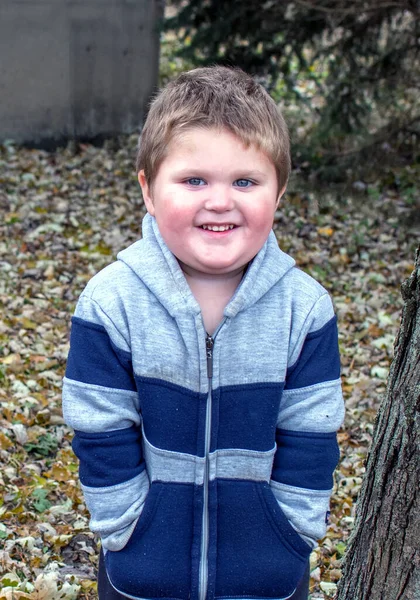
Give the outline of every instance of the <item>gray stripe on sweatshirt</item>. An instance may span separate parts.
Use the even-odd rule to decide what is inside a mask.
[[[106,550],[117,551],[122,549],[128,541],[135,527],[137,521],[143,509],[149,487],[149,480],[145,469],[136,477],[127,481],[113,486],[103,487],[93,487],[82,485],[85,500],[91,516],[90,523],[90,529],[101,536],[103,546]]]
[[[63,388],[63,411],[65,422],[76,430],[92,433],[98,433],[128,428],[134,425],[138,426],[141,422],[141,416],[139,412],[139,401],[137,392],[123,390],[79,382],[65,377]]]
[[[243,479],[253,481],[269,481],[271,476],[273,462],[276,446],[268,452],[263,452],[240,449],[217,450],[209,454],[209,475],[211,481],[216,478],[237,479]],[[150,444],[143,432],[143,445],[149,477],[151,481],[160,481],[182,483],[189,483],[203,486],[205,470],[205,458],[183,453],[179,453],[158,448]]]
[[[302,388],[287,390],[283,391],[277,424],[278,428],[295,431],[308,431],[316,433],[324,433],[335,432],[342,424],[344,417],[344,406],[342,400],[341,381],[338,379]]]
[[[220,450],[210,453],[209,458],[209,471],[210,481],[216,478],[237,479],[242,479],[256,481],[264,481],[269,482],[271,477],[272,467],[276,446],[272,450],[265,452],[252,451],[243,449],[236,449]]]

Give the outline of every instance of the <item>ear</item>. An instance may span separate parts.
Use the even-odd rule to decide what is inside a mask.
[[[284,194],[286,190],[287,185],[286,183],[279,193],[277,199],[275,208],[277,209],[280,203],[280,201]]]
[[[140,170],[138,174],[138,179],[142,192],[143,199],[147,210],[152,216],[155,216],[155,211],[150,187],[147,182],[144,170]]]

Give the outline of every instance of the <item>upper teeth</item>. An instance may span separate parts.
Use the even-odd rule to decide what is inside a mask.
[[[234,225],[232,224],[228,225],[219,225],[221,226],[213,225],[203,225],[202,228],[207,230],[216,231],[225,231],[231,229],[233,229]]]

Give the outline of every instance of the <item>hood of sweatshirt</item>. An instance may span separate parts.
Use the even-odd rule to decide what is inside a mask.
[[[199,314],[200,308],[190,289],[182,270],[176,258],[168,248],[159,231],[156,219],[147,213],[142,222],[143,238],[118,254],[117,259],[129,267],[165,308],[172,317],[178,316],[184,312]],[[288,255],[279,249],[275,235],[272,230],[264,245],[248,266],[244,276],[234,295],[224,310],[224,316],[232,318],[255,303],[263,296],[294,267],[295,261]]]

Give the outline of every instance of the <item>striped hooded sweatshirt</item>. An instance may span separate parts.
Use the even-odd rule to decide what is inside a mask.
[[[339,455],[335,433],[343,418],[336,320],[329,295],[316,281],[295,267],[294,260],[280,250],[273,232],[250,264],[213,337],[206,333],[199,307],[176,260],[163,241],[154,218],[147,214],[143,222],[143,238],[118,254],[118,260],[93,277],[81,295],[72,321],[70,350],[63,390],[64,419],[75,431],[73,448],[80,461],[80,479],[91,516],[90,527],[101,536],[108,576],[115,589],[131,598],[176,600],[251,599],[285,599],[291,596],[304,572],[312,548],[324,534],[334,471]]]

